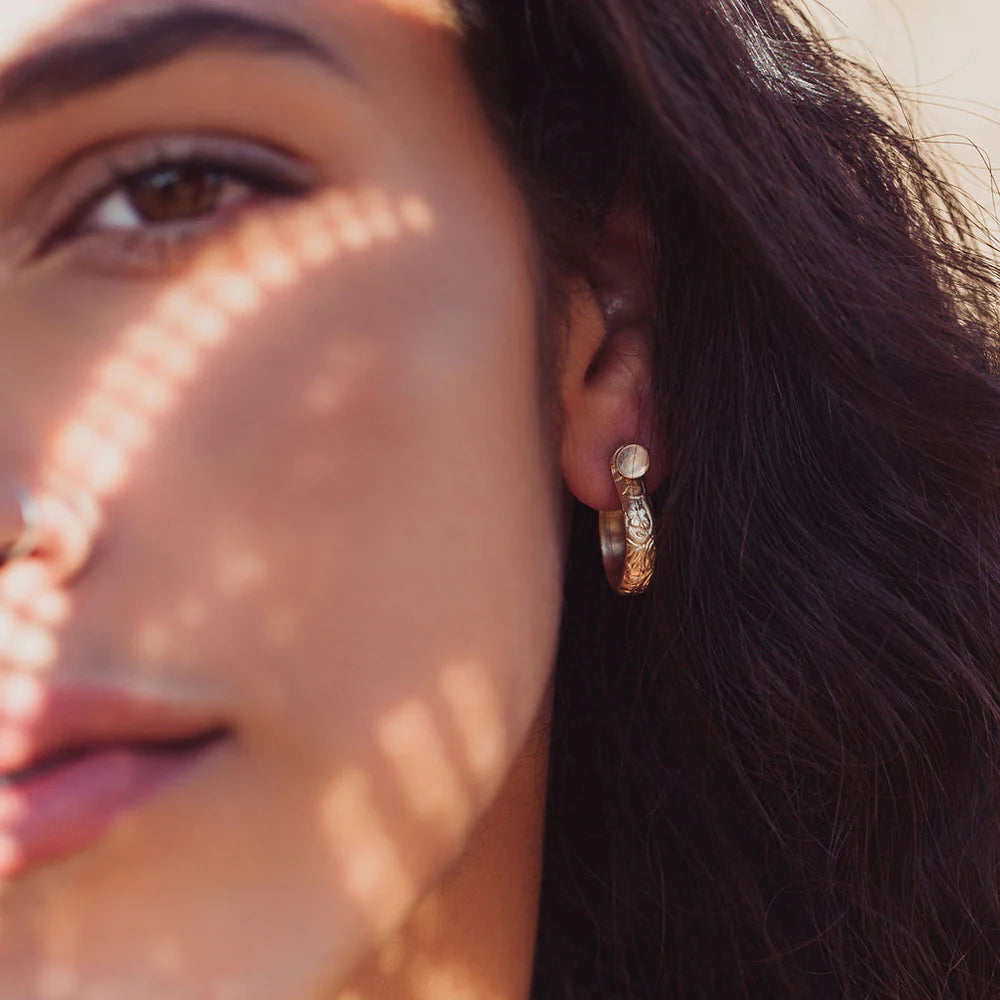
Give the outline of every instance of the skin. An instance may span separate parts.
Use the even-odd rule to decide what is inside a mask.
[[[549,694],[559,623],[567,497],[604,509],[616,502],[606,460],[621,442],[649,439],[644,413],[646,320],[631,217],[622,213],[590,275],[565,275],[571,308],[549,315],[533,226],[463,67],[449,11],[438,1],[326,0],[280,4],[226,0],[225,7],[262,12],[348,54],[361,82],[354,84],[301,57],[221,50],[201,52],[38,113],[0,121],[0,327],[5,331],[2,493],[31,482],[46,499],[48,541],[39,559],[0,571],[0,719],[29,711],[53,684],[113,687],[199,708],[223,721],[233,735],[181,781],[132,811],[88,849],[12,877],[0,886],[0,994],[21,997],[283,1000],[384,997],[526,998],[529,984],[540,868]],[[239,148],[282,147],[293,173],[308,164],[309,190],[288,198],[233,189],[234,204],[187,227],[169,255],[161,249],[168,227],[125,226],[108,204],[55,250],[37,251],[58,211],[92,195],[103,159],[83,152],[97,145],[141,158],[160,145],[237,134]],[[56,33],[149,7],[140,0],[53,0],[21,8],[0,31],[0,69]],[[561,344],[558,372],[541,370],[540,337]]]

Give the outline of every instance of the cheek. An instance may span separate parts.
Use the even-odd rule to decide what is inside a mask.
[[[535,303],[525,225],[458,205],[451,211],[430,208],[420,227],[346,244],[342,227],[333,259],[308,266],[302,229],[292,224],[247,236],[233,256],[200,273],[178,294],[219,295],[227,274],[252,274],[268,250],[290,256],[296,277],[227,321],[229,334],[200,364],[108,503],[109,528],[99,565],[74,593],[75,615],[62,637],[66,647],[91,656],[85,672],[121,663],[123,672],[215,700],[232,714],[239,737],[234,755],[205,777],[198,801],[163,805],[159,828],[186,860],[182,870],[150,870],[149,859],[168,846],[146,831],[116,848],[114,872],[78,883],[94,926],[121,928],[124,940],[151,920],[189,921],[190,898],[250,898],[255,911],[282,914],[280,927],[265,919],[252,933],[285,939],[293,955],[337,939],[345,961],[353,941],[391,926],[458,853],[525,741],[540,704],[554,655],[560,604],[559,492],[540,393]],[[232,968],[250,932],[204,909],[185,948],[193,968]],[[108,946],[84,937],[88,962],[116,967]],[[296,898],[296,916],[271,895],[275,884]]]
[[[377,698],[408,691],[422,659],[429,665],[450,659],[491,659],[528,631],[536,648],[540,621],[551,619],[551,599],[542,602],[558,572],[552,465],[541,409],[532,282],[517,229],[485,229],[457,210],[454,223],[439,215],[432,230],[349,253],[270,298],[241,320],[230,342],[206,363],[116,502],[120,557],[141,559],[157,591],[167,583],[216,595],[235,614],[253,610],[246,639],[260,651],[275,643],[310,649],[316,685],[333,681],[342,702],[346,680]],[[349,670],[359,655],[366,660],[365,670]],[[297,670],[283,661],[278,680]],[[505,665],[524,661],[504,654]]]

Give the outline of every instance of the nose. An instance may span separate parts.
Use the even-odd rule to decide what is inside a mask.
[[[29,494],[22,492],[0,495],[0,564],[12,562],[31,554],[37,543],[36,532],[30,527],[33,520],[32,499]]]
[[[100,511],[94,499],[81,491],[50,488],[32,491],[21,488],[0,490],[0,565],[8,564],[27,558],[42,560],[56,583],[66,583],[76,576],[89,561],[95,546],[100,526]]]

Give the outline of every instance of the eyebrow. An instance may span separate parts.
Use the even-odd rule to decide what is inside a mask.
[[[186,6],[119,20],[99,33],[55,43],[30,54],[0,72],[0,117],[10,117],[45,110],[64,101],[149,71],[200,49],[226,49],[265,53],[287,53],[316,60],[346,79],[357,83],[357,74],[341,56],[292,27],[239,12],[206,6]]]

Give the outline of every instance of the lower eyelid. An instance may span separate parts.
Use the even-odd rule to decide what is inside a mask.
[[[250,212],[278,209],[289,197],[276,197],[254,199],[243,207],[187,222],[128,229],[106,229],[84,234],[54,252],[61,257],[103,274],[139,278],[171,278],[182,272],[213,239],[223,240],[243,223]]]
[[[76,243],[57,250],[55,254],[72,265],[113,277],[136,278],[172,278],[191,262],[205,241],[205,233],[177,232],[150,237],[138,229],[120,229],[82,236]]]
[[[241,180],[233,180],[234,194],[216,210],[203,216],[175,222],[114,227],[102,226],[80,231],[41,249],[35,256],[37,261],[60,260],[67,266],[79,266],[108,276],[142,279],[170,279],[176,277],[214,240],[223,240],[250,216],[311,195],[312,189],[290,193],[258,193]]]

